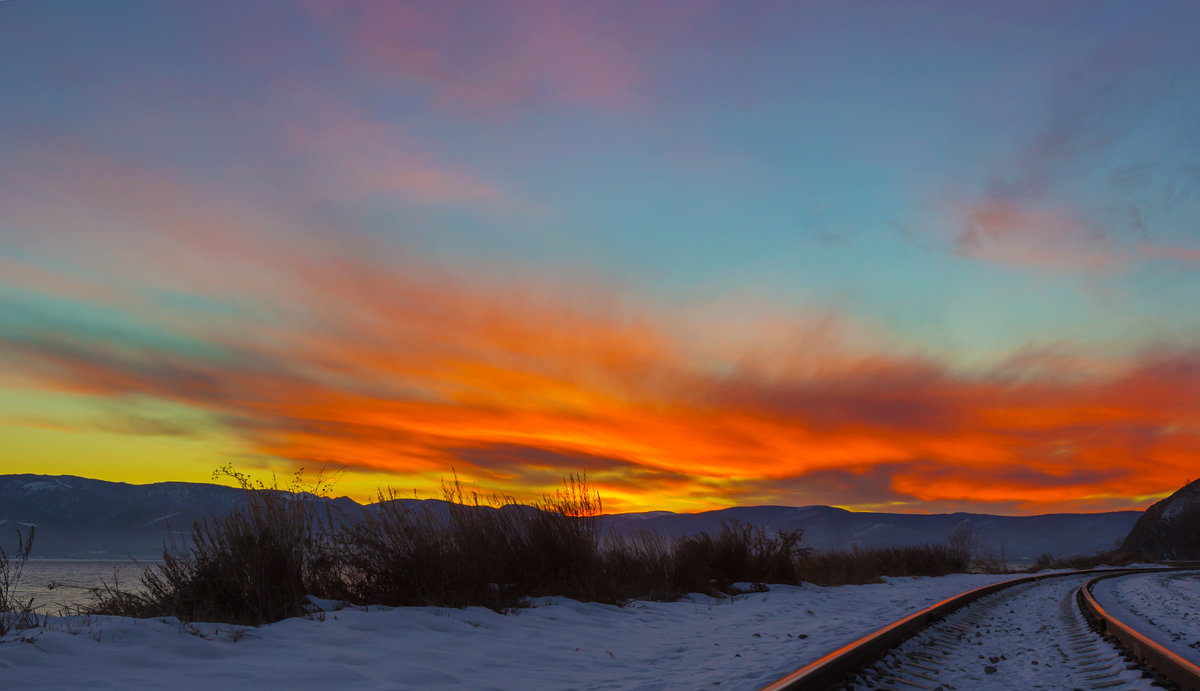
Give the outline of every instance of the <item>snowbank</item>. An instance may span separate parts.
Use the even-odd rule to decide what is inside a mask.
[[[540,599],[536,607],[505,616],[483,608],[449,609],[427,607],[340,609],[255,628],[208,624],[182,625],[173,619],[52,617],[48,629],[25,633],[26,643],[9,634],[0,644],[0,688],[44,689],[69,687],[201,689],[271,687],[283,688],[654,689],[712,687],[754,689],[895,619],[960,592],[1014,576],[1008,575],[956,575],[943,577],[891,579],[884,584],[830,588],[774,586],[768,591],[718,601],[701,595],[674,603],[640,602],[621,607],[554,598]]]

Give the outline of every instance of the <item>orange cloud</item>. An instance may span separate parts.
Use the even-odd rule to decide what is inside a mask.
[[[21,331],[4,329],[0,350],[41,387],[105,398],[145,396],[208,410],[262,454],[304,464],[325,462],[376,473],[396,481],[447,474],[451,468],[484,486],[524,496],[543,490],[565,472],[587,467],[616,498],[609,508],[705,508],[739,501],[818,502],[861,507],[915,509],[958,508],[1034,511],[1128,507],[1183,483],[1200,448],[1200,352],[1155,352],[1130,361],[1087,362],[1081,371],[1046,373],[1050,364],[1073,368],[1070,357],[1014,359],[996,370],[964,374],[919,356],[887,355],[885,342],[872,351],[850,344],[813,367],[746,367],[722,345],[714,351],[670,316],[573,289],[490,279],[467,284],[412,264],[325,245],[317,257],[298,252],[263,262],[274,286],[289,297],[284,320],[207,333],[202,325],[166,322],[198,342],[196,349],[140,342],[136,336],[79,334],[77,324],[49,320]],[[780,362],[823,357],[797,338],[774,352]]]
[[[564,473],[585,467],[614,498],[608,507],[698,509],[740,502],[817,503],[910,510],[973,508],[1023,512],[1131,507],[1177,487],[1192,474],[1200,442],[1200,351],[1154,351],[1126,359],[1082,358],[1068,346],[1021,353],[989,370],[966,371],[904,349],[882,333],[831,313],[784,319],[731,303],[726,309],[677,310],[632,303],[598,281],[540,282],[512,272],[451,272],[390,250],[292,226],[288,219],[218,201],[192,186],[85,158],[72,159],[80,179],[59,188],[62,218],[38,216],[17,203],[13,218],[51,229],[26,242],[43,253],[72,242],[76,282],[51,291],[54,275],[32,269],[3,276],[33,292],[71,301],[71,309],[39,311],[0,301],[0,357],[18,385],[103,401],[155,400],[202,410],[260,455],[299,464],[329,461],[404,487],[457,470],[464,478],[527,498],[551,485]],[[73,232],[71,204],[84,207],[103,237]],[[93,291],[88,275],[120,276],[113,291]],[[80,316],[98,308],[120,316],[100,327]],[[203,301],[203,319],[176,303],[177,296]],[[62,182],[56,164],[28,172]],[[124,421],[109,429],[146,429]]]

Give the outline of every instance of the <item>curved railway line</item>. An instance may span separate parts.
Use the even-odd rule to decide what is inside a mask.
[[[1032,689],[1136,689],[1163,687],[1200,691],[1200,666],[1178,655],[1117,618],[1096,599],[1092,587],[1102,580],[1140,574],[1195,570],[1198,565],[1144,569],[1077,571],[1018,578],[969,591],[914,613],[825,656],[763,688],[763,691],[792,691],[826,689],[893,689],[897,691],[993,688]]]

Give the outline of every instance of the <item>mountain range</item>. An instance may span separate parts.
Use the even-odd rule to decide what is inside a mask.
[[[738,520],[763,526],[771,531],[803,529],[805,545],[818,549],[890,546],[944,542],[951,529],[968,521],[981,549],[1014,561],[1031,560],[1044,553],[1065,556],[1093,553],[1118,547],[1142,514],[1136,511],[1026,516],[1004,516],[964,513],[940,514],[904,514],[856,512],[825,506],[753,506],[686,514],[657,512],[604,515],[604,528],[623,535],[645,530],[670,535],[720,531],[722,521]],[[230,512],[243,498],[242,490],[215,484],[170,482],[138,485],[68,476],[0,475],[0,546],[10,547],[17,528],[36,526],[34,557],[77,558],[156,558],[166,541],[184,541],[194,521]],[[372,507],[344,497],[323,499],[338,514],[350,521]],[[435,509],[441,500],[402,500]]]

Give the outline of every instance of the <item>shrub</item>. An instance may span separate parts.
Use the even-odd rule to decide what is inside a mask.
[[[245,503],[226,516],[198,521],[193,525],[190,548],[182,548],[175,544],[164,546],[161,563],[146,568],[141,577],[141,594],[107,587],[97,593],[100,598],[92,612],[148,616],[175,616],[184,621],[219,621],[241,624],[260,624],[302,614],[307,593],[321,592],[332,577],[320,571],[330,568],[323,540],[326,533],[318,515],[316,498],[329,484],[319,476],[311,491],[306,491],[300,470],[287,488],[250,481],[249,477],[226,466],[214,473],[214,477],[231,477],[244,489]]]
[[[17,542],[16,552],[10,556],[4,548],[0,546],[0,637],[11,631],[33,628],[39,625],[38,617],[35,612],[34,599],[22,600],[17,593],[24,567],[31,553],[35,530],[32,526],[26,535],[19,528],[16,532]]]
[[[488,588],[506,569],[504,551],[512,546],[514,528],[504,515],[483,515],[494,508],[475,503],[471,506],[452,504],[406,506],[393,490],[382,491],[362,521],[346,524],[336,538],[337,551],[343,565],[345,597],[353,601],[393,605],[430,604],[454,606],[485,604],[498,608],[506,606],[496,588]]]
[[[606,536],[601,542],[601,564],[597,579],[597,586],[592,599],[604,602],[621,603],[636,599],[670,601],[678,598],[683,591],[674,577],[674,550],[677,543],[656,533],[641,532],[626,536]]]
[[[1049,553],[1042,554],[1028,570],[1034,572],[1046,569],[1073,569],[1082,570],[1089,569],[1104,565],[1113,566],[1124,566],[1136,562],[1135,556],[1117,551],[1107,551],[1089,555],[1079,555],[1067,557],[1057,557]]]
[[[800,580],[797,570],[797,559],[810,551],[800,546],[802,530],[780,531],[770,536],[763,527],[733,520],[723,522],[721,531],[714,537],[704,533],[679,538],[674,545],[673,586],[682,592],[696,591],[725,590],[734,582],[773,583],[799,584]]]
[[[603,557],[600,547],[602,502],[599,495],[588,482],[585,474],[565,477],[562,488],[534,503],[534,511],[527,514],[524,521],[522,563],[524,572],[518,580],[523,582],[533,595],[558,594],[552,590],[559,589],[574,596],[595,597],[603,588],[599,582]]]
[[[566,476],[562,488],[525,507],[512,498],[469,491],[456,477],[443,485],[443,501],[407,502],[391,490],[381,490],[360,520],[318,513],[316,499],[326,485],[319,477],[313,492],[301,492],[300,474],[286,490],[253,482],[226,466],[218,474],[236,479],[246,492],[246,504],[225,517],[194,523],[190,548],[164,547],[163,562],[144,570],[140,593],[105,587],[97,591],[98,603],[90,612],[257,624],[303,614],[306,594],[361,604],[462,606],[481,605],[501,611],[527,604],[531,597],[550,595],[620,604],[636,598],[671,600],[691,591],[719,595],[737,582],[830,585],[877,582],[884,576],[938,575],[967,569],[970,554],[959,546],[938,545],[816,553],[802,545],[803,531],[774,531],[739,521],[726,521],[717,533],[670,538],[647,532],[625,536],[603,534],[601,497],[583,474]]]
[[[467,491],[457,478],[443,486],[443,503],[408,506],[391,490],[381,493],[363,521],[345,524],[335,541],[344,566],[346,596],[355,601],[389,604],[484,605],[500,610],[519,605],[529,596],[552,594],[586,598],[598,594],[597,577],[603,572],[599,523],[600,500],[583,475],[569,476],[559,492],[546,496],[532,508],[519,505],[510,497],[486,496]]]
[[[969,563],[962,551],[948,544],[928,544],[889,548],[865,548],[855,547],[848,551],[813,552],[801,559],[798,566],[800,578],[818,585],[832,586],[881,582],[883,577],[928,576],[937,576],[968,571]]]

